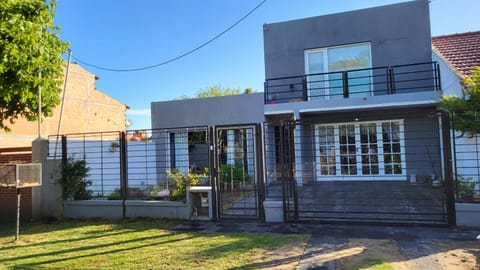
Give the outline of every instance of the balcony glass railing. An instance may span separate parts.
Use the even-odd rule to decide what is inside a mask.
[[[295,76],[267,79],[265,83],[265,104],[271,104],[293,102],[316,100],[329,100],[360,97],[364,97],[428,91],[441,91],[439,65],[435,62],[427,62],[425,63],[416,63],[412,64],[341,71],[335,72],[310,74]]]

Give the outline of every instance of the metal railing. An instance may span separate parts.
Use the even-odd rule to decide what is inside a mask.
[[[441,86],[439,65],[435,62],[425,62],[403,65],[378,67],[323,73],[307,74],[303,75],[266,79],[264,87],[264,99],[265,104],[270,104],[317,100],[323,100],[340,99],[356,97],[363,97],[429,91],[441,91]]]

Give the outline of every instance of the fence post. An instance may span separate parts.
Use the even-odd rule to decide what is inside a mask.
[[[303,97],[303,101],[308,101],[308,96],[307,79],[305,74],[302,78],[302,83]]]
[[[388,90],[388,94],[395,94],[396,90],[395,89],[395,85],[394,72],[392,67],[389,67],[387,70],[388,75],[387,73]]]
[[[257,184],[256,182],[258,192],[259,202],[258,206],[259,210],[259,215],[262,220],[265,220],[265,214],[263,204],[265,200],[265,194],[264,159],[264,155],[263,126],[261,123],[257,123],[256,128],[256,146],[257,144],[256,152],[256,156],[255,160],[257,161]]]
[[[449,226],[454,226],[456,223],[455,198],[454,193],[454,177],[452,171],[452,155],[451,148],[450,125],[450,120],[449,115],[446,111],[442,111],[442,132],[444,147],[444,167],[445,185],[446,199],[447,217],[447,221]]]
[[[343,71],[342,73],[343,89],[343,96],[344,98],[348,98],[349,96],[349,88],[348,77],[348,73],[347,71]]]
[[[216,141],[215,126],[208,126],[209,149],[209,167],[210,179],[212,190],[212,199],[213,219],[218,220],[219,218],[217,202],[217,183],[218,171],[216,167],[217,160],[216,147]]]
[[[127,177],[128,173],[127,158],[127,147],[126,134],[123,130],[120,134],[120,187],[121,191],[122,207],[122,218],[126,218],[126,212],[125,201],[127,200],[128,196],[128,181]]]
[[[61,136],[62,152],[62,166],[65,166],[67,163],[68,156],[67,153],[67,137],[64,135]],[[55,156],[54,158],[56,158]]]
[[[442,87],[441,86],[441,80],[440,67],[438,63],[435,63],[435,67],[436,81],[437,82],[436,85],[437,86],[436,89],[437,91],[441,91]]]

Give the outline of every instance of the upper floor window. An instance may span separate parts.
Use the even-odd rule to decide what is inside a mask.
[[[349,97],[363,97],[371,95],[371,70],[360,70],[363,69],[368,69],[372,67],[370,43],[361,43],[349,45],[305,50],[305,73],[307,77],[308,88],[310,100],[327,99],[339,99],[344,98],[344,88],[348,83],[348,89]],[[351,71],[347,73],[343,71]]]

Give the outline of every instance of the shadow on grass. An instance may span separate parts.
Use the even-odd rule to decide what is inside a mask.
[[[196,236],[190,236],[186,237],[163,241],[147,244],[141,244],[129,247],[120,248],[112,249],[114,250],[103,251],[82,255],[70,256],[66,258],[50,259],[43,260],[32,263],[18,264],[12,267],[15,269],[41,269],[42,265],[77,259],[96,256],[110,254],[127,251],[148,247],[171,243],[174,242],[187,240],[196,238]],[[35,258],[47,256],[57,256],[63,254],[74,253],[87,250],[95,249],[99,249],[104,247],[108,247],[131,243],[137,242],[140,243],[146,240],[160,239],[166,237],[174,235],[172,232],[167,234],[155,237],[145,237],[133,239],[132,240],[120,241],[113,243],[86,246],[78,248],[74,248],[66,250],[47,252],[15,257],[7,259],[0,259],[0,262],[15,261],[27,259],[31,258]]]

